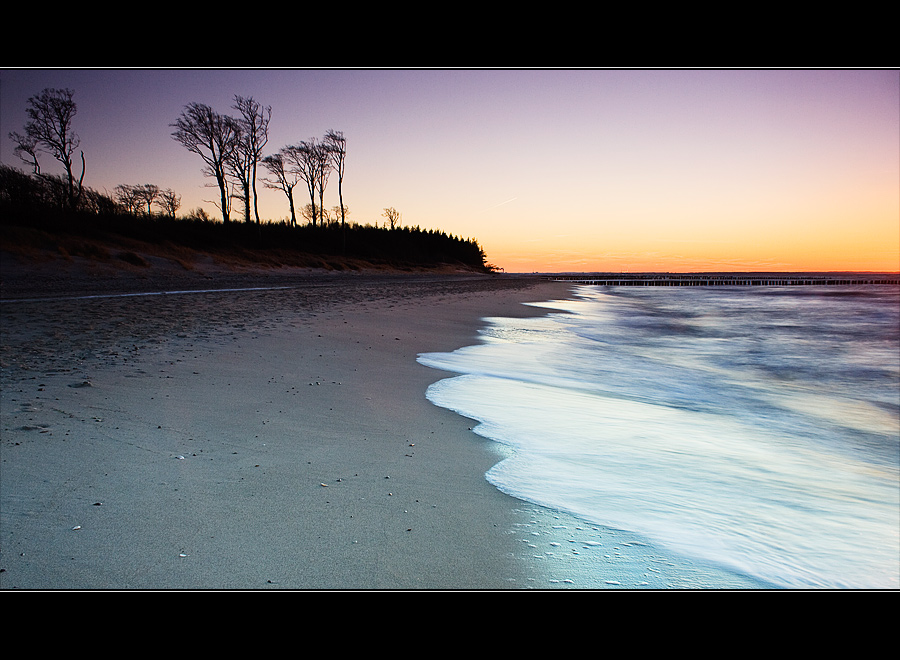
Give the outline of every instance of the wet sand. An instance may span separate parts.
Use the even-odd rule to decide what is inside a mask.
[[[417,364],[418,353],[450,350],[474,342],[482,316],[540,313],[520,303],[565,296],[567,285],[499,276],[359,275],[264,278],[246,274],[226,281],[232,288],[272,285],[285,288],[123,296],[115,293],[139,293],[139,287],[73,280],[54,288],[21,286],[15,293],[30,300],[2,302],[2,505],[0,585],[5,589],[463,589],[545,588],[551,584],[534,575],[518,532],[535,525],[533,512],[489,485],[482,476],[500,457],[498,447],[469,431],[473,423],[426,401],[427,384],[447,375]],[[170,291],[196,289],[197,282],[170,282]],[[95,291],[109,297],[67,299]]]
[[[424,395],[429,384],[450,375],[416,363],[419,353],[449,351],[475,342],[484,317],[540,315],[548,311],[522,304],[568,297],[572,286],[539,278],[491,275],[236,269],[232,266],[130,268],[82,261],[24,262],[2,258],[0,371],[0,588],[6,590],[259,590],[417,590],[745,588],[755,586],[728,574],[660,553],[629,532],[605,529],[501,493],[484,479],[485,472],[503,457],[504,448],[472,432],[474,422],[431,404]]]

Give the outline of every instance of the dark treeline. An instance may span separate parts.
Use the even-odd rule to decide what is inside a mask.
[[[400,215],[394,208],[384,209],[389,228],[347,222],[348,209],[343,202],[342,184],[347,142],[341,131],[329,130],[321,141],[314,138],[283,147],[270,156],[264,156],[272,110],[249,98],[234,96],[237,117],[220,114],[204,104],[189,103],[173,124],[171,137],[202,159],[204,175],[214,178],[220,193],[221,222],[212,220],[200,207],[178,217],[181,198],[175,191],[150,184],[117,184],[113,198],[84,185],[86,162],[83,150],[76,156],[80,142],[72,124],[77,110],[72,90],[47,89],[29,99],[24,133],[12,132],[9,136],[16,144],[15,152],[33,171],[30,175],[0,164],[0,226],[15,226],[106,240],[119,236],[151,243],[168,242],[201,251],[217,250],[244,251],[276,251],[364,260],[380,264],[429,266],[452,264],[490,271],[478,242],[416,227],[400,227]],[[261,222],[257,206],[257,171],[260,166],[274,178],[261,178],[262,185],[284,192],[291,218],[282,222]],[[324,205],[325,188],[332,173],[337,181],[339,205],[328,212]],[[310,224],[299,224],[293,189],[303,182],[310,201],[298,211]],[[49,155],[64,167],[64,177],[43,173],[39,157]],[[231,220],[232,199],[242,203],[243,224]]]
[[[176,217],[162,214],[137,214],[127,211],[116,201],[84,186],[77,210],[68,208],[65,179],[50,175],[33,176],[6,165],[0,165],[0,224],[6,228],[18,227],[48,234],[74,236],[90,240],[130,239],[150,244],[168,243],[199,251],[226,252],[291,252],[322,257],[342,257],[380,265],[399,266],[432,266],[454,264],[477,270],[491,270],[477,241],[457,237],[440,231],[404,226],[396,227],[332,223],[324,225],[303,224],[294,226],[287,222],[246,223],[232,222],[227,224],[196,211],[189,215]]]

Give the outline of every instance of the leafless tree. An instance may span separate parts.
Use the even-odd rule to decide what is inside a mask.
[[[122,184],[115,187],[116,199],[128,212],[136,214],[145,212],[148,216],[152,215],[152,205],[160,203],[163,193],[157,185],[153,184],[130,185]]]
[[[154,184],[142,184],[144,185],[135,186],[135,192],[142,205],[146,207],[146,212],[148,216],[152,216],[152,206],[158,198],[160,193],[160,190],[158,186]]]
[[[135,186],[122,184],[115,187],[115,195],[116,201],[124,207],[127,212],[134,214],[138,214],[142,206],[142,202],[139,198]]]
[[[269,171],[275,180],[263,179],[264,185],[269,188],[282,190],[285,194],[289,203],[291,219],[291,225],[296,227],[296,215],[293,194],[293,189],[299,181],[298,175],[294,172],[285,168],[285,154],[283,149],[281,152],[266,157],[262,159],[263,166]]]
[[[56,89],[46,88],[38,95],[28,99],[29,107],[25,110],[29,118],[24,128],[24,135],[13,132],[8,135],[17,145],[14,150],[21,159],[32,167],[35,175],[41,175],[38,153],[44,152],[48,153],[62,164],[65,172],[67,190],[65,198],[70,209],[76,208],[83,191],[83,182],[85,171],[84,153],[81,151],[81,174],[76,183],[73,167],[73,154],[80,144],[80,140],[73,130],[73,119],[77,111],[77,107],[73,99],[74,93],[71,89]]]
[[[14,149],[14,151],[24,163],[31,167],[34,175],[38,176],[42,175],[38,157],[38,141],[36,137],[27,134],[23,135],[16,132],[10,132],[8,137],[18,145]]]
[[[188,219],[203,222],[210,222],[211,220],[208,214],[203,207],[198,207],[191,210],[186,216]]]
[[[221,115],[205,104],[192,102],[186,106],[181,115],[172,126],[176,129],[171,136],[191,152],[200,155],[206,164],[205,175],[214,177],[220,191],[222,216],[225,223],[230,222],[229,210],[230,208],[227,176],[227,164],[238,145],[241,132],[239,125],[233,118]]]
[[[324,140],[331,165],[338,176],[338,184],[339,206],[341,210],[341,221],[342,227],[345,223],[344,205],[342,195],[342,183],[345,169],[346,151],[346,139],[341,131],[327,130]]]
[[[244,208],[244,221],[250,223],[251,195],[251,176],[252,166],[249,153],[241,146],[235,149],[227,160],[226,165],[228,172],[239,192],[233,194],[234,198],[242,200]],[[243,132],[239,141],[243,142]]]
[[[319,201],[319,211],[324,214],[325,210],[324,205],[324,194],[332,169],[330,160],[328,147],[322,142],[314,144],[316,164],[316,189]]]
[[[236,95],[234,108],[240,112],[240,116],[237,121],[241,129],[241,139],[234,157],[238,163],[237,170],[240,176],[240,183],[244,192],[245,212],[245,220],[249,221],[250,196],[252,192],[254,214],[257,225],[260,221],[258,210],[258,198],[256,187],[258,165],[262,158],[262,152],[268,140],[268,126],[271,119],[271,106],[263,107],[251,97],[244,98]]]
[[[210,203],[219,208],[224,218],[228,218],[224,222],[229,222],[231,217],[232,203],[232,199],[239,197],[234,191],[234,183],[226,180],[226,195],[218,201],[214,200],[203,200]]]
[[[390,229],[394,229],[395,227],[399,227],[401,220],[401,214],[393,208],[385,208],[382,215],[387,218],[390,225]]]
[[[296,145],[285,147],[281,152],[290,165],[289,169],[307,184],[312,214],[311,220],[314,227],[316,225],[327,179],[329,168],[326,149],[314,138]],[[316,202],[317,194],[320,201],[318,208]]]
[[[177,212],[181,205],[181,197],[172,190],[170,188],[160,191],[159,199],[155,202],[161,207],[163,211],[168,217],[175,218]]]
[[[309,223],[314,223],[316,218],[318,214],[318,211],[314,204],[305,204],[300,211],[301,217],[305,218]],[[321,217],[320,215],[317,217]]]
[[[335,206],[331,208],[331,212],[336,222],[337,218],[341,218],[342,225],[344,225],[346,216],[350,215],[350,209],[346,206]]]

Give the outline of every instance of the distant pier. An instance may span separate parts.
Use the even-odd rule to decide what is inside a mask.
[[[711,274],[625,274],[601,273],[599,274],[567,275],[554,275],[549,278],[555,281],[566,281],[578,284],[612,286],[836,286],[859,285],[900,285],[900,275],[892,274],[769,274],[747,273]]]

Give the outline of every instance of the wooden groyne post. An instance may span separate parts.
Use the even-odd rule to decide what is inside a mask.
[[[856,274],[841,275],[769,274],[738,273],[736,274],[597,274],[575,275],[554,275],[549,278],[555,281],[567,281],[579,284],[611,286],[836,286],[859,285],[900,285],[900,275],[878,275]]]

